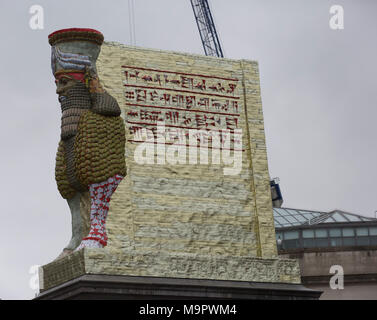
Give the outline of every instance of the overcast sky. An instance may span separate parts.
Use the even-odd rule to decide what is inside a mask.
[[[377,96],[376,92],[377,58],[377,0],[346,1],[342,0],[275,0],[210,0],[215,23],[227,58],[257,60],[260,68],[262,98],[270,176],[280,178],[285,207],[326,211],[337,209],[372,217],[377,209],[376,184],[377,149],[376,144]],[[31,265],[42,265],[53,261],[70,238],[70,214],[65,200],[59,196],[54,178],[55,156],[60,133],[60,109],[50,68],[50,47],[47,40],[48,34],[58,29],[70,27],[87,27],[101,30],[106,40],[130,44],[128,0],[80,0],[50,1],[0,0],[1,60],[0,86],[1,92],[0,142],[1,146],[1,188],[0,281],[0,299],[30,299],[35,293],[29,286]],[[189,0],[135,0],[136,46],[201,54],[203,49]],[[344,10],[344,30],[333,30],[329,28],[330,7],[335,4],[342,5]],[[29,9],[36,3],[44,8],[44,30],[31,30]]]

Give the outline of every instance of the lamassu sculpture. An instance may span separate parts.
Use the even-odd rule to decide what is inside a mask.
[[[97,74],[96,63],[104,37],[100,32],[92,29],[71,28],[57,31],[49,35],[49,42],[52,47],[51,65],[57,87],[62,114],[61,121],[61,134],[56,159],[55,177],[60,195],[67,200],[72,216],[72,238],[58,258],[85,247],[101,248],[107,245],[106,222],[111,196],[123,178],[126,174],[125,157],[125,129],[123,120],[120,116],[121,111],[115,98],[108,94],[101,85]],[[90,230],[86,237],[82,238],[82,233],[84,229],[84,220],[80,211],[80,197],[89,191],[90,198]]]

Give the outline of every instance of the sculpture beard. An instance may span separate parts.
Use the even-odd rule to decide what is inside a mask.
[[[72,87],[67,90],[61,95],[59,95],[59,101],[61,105],[62,116],[61,119],[61,139],[66,140],[70,138],[75,136],[77,132],[77,128],[81,114],[86,111],[90,109],[91,101],[89,91],[85,85],[79,81],[75,81]]]
[[[89,91],[82,82],[77,81],[66,93],[66,95],[59,95],[59,101],[61,104],[62,115],[61,120],[61,139],[64,143],[66,168],[67,179],[70,185],[77,191],[83,192],[88,188],[81,184],[77,177],[75,166],[75,151],[74,149],[75,137],[77,133],[79,121],[82,114],[90,109],[91,103]]]
[[[63,197],[67,199],[72,215],[72,239],[59,258],[71,252],[87,247],[101,248],[107,245],[106,220],[109,208],[110,199],[125,174],[124,151],[124,126],[123,121],[119,116],[120,110],[116,100],[105,92],[91,94],[85,84],[79,81],[71,79],[57,89],[62,112],[61,123],[61,139],[58,150],[56,166],[56,178],[59,190]],[[79,200],[88,189],[90,197],[90,230],[88,235],[82,239],[85,220],[82,216]],[[108,163],[108,168],[101,174],[97,174],[104,163]],[[82,172],[95,172],[84,180]],[[107,147],[108,141],[116,149],[115,153]],[[102,114],[97,110],[103,110]],[[111,166],[111,162],[116,164]]]

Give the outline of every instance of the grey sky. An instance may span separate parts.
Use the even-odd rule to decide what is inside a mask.
[[[373,0],[346,1],[342,0],[285,0],[211,0],[211,7],[226,56],[230,58],[255,60],[259,62],[270,175],[280,177],[285,207],[328,211],[336,208],[372,217],[377,207],[376,187],[377,177],[376,169],[377,157],[376,139],[377,99],[376,89],[377,58],[377,2]],[[105,40],[129,44],[128,0],[101,1],[97,0],[33,1],[2,0],[0,4],[1,50],[1,69],[0,80],[3,115],[0,120],[1,165],[2,229],[0,240],[0,299],[23,299],[33,297],[34,293],[29,287],[29,266],[46,264],[57,256],[70,237],[70,214],[65,200],[60,197],[54,179],[55,155],[60,132],[60,111],[50,67],[50,47],[47,41],[48,34],[58,29],[69,27],[86,27],[98,29],[105,35]],[[135,0],[136,45],[143,47],[203,54],[203,51],[189,0]],[[329,29],[330,6],[338,3],[344,7],[345,30],[336,31]],[[29,28],[29,9],[34,3],[44,7],[45,29],[34,31]]]

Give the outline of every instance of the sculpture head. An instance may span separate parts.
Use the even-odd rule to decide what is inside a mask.
[[[54,75],[60,102],[68,95],[69,90],[79,83],[84,83],[89,89],[92,79],[97,79],[96,61],[100,52],[100,48],[103,42],[104,36],[98,31],[93,29],[73,28],[56,31],[48,36],[49,42],[52,47],[51,64],[52,71]]]
[[[73,73],[82,73],[89,69],[96,74],[96,61],[100,52],[100,48],[104,39],[103,35],[98,31],[93,29],[73,28],[68,29],[64,29],[56,31],[48,36],[49,42],[52,47],[51,66],[53,74],[63,71]]]
[[[76,135],[78,122],[81,114],[86,110],[91,108],[92,101],[90,95],[91,92],[99,92],[91,89],[99,87],[96,66],[96,61],[100,52],[100,48],[104,39],[103,35],[99,31],[91,29],[73,28],[56,31],[48,36],[51,47],[51,66],[57,88],[56,93],[58,94],[62,112],[61,131],[61,139],[66,140]]]

